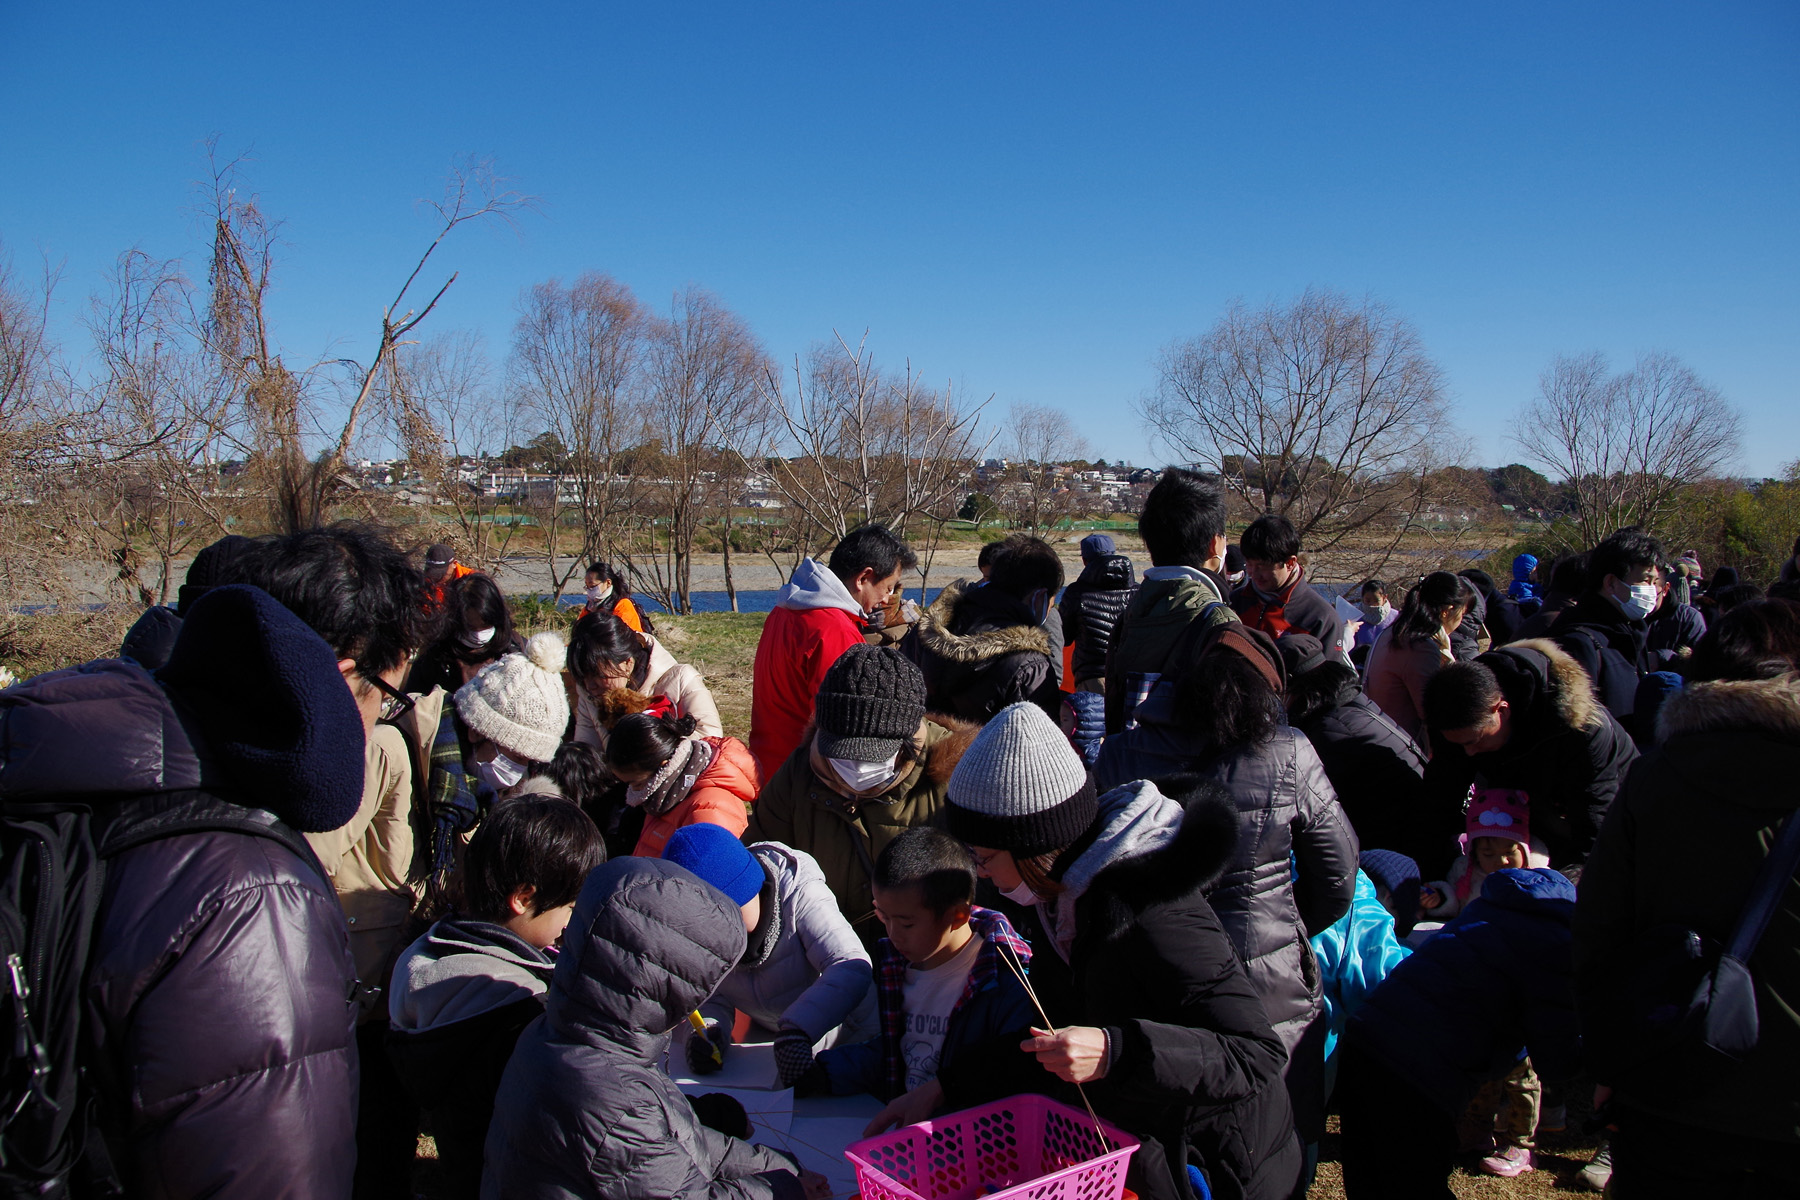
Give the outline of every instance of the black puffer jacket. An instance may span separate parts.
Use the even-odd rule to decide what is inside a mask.
[[[690,1105],[660,1066],[667,1034],[709,997],[743,954],[747,938],[736,905],[684,869],[660,859],[624,858],[610,861],[590,873],[573,912],[547,999],[546,1012],[523,1032],[501,1082],[488,1139],[482,1194],[486,1200],[628,1200],[662,1198],[725,1200],[800,1200],[803,1193],[791,1158],[701,1126]]]
[[[1756,1051],[1706,1087],[1650,1061],[1616,1036],[1622,1005],[1634,1001],[1630,986],[1642,964],[1639,937],[1660,926],[1694,930],[1718,945],[1728,941],[1752,882],[1783,822],[1800,819],[1794,781],[1800,778],[1800,679],[1792,675],[1771,680],[1700,683],[1670,700],[1661,714],[1662,740],[1632,768],[1587,862],[1574,915],[1576,980],[1592,1068],[1600,1083],[1617,1083],[1619,1103],[1684,1125],[1786,1145],[1794,1165],[1800,1161],[1800,940],[1800,881],[1790,881],[1748,965],[1755,982],[1760,1029]],[[1691,887],[1677,882],[1684,868],[1697,875]],[[1630,1067],[1649,1067],[1626,1078]]]
[[[1036,701],[1054,718],[1057,712],[1055,676],[1051,664],[1049,636],[1023,601],[990,587],[972,587],[960,580],[948,585],[925,611],[901,644],[901,651],[920,667],[926,681],[928,709],[983,723],[1012,702]]]
[[[1393,849],[1412,857],[1420,845],[1420,828],[1431,829],[1423,784],[1426,756],[1418,744],[1362,693],[1355,670],[1340,663],[1328,662],[1289,682],[1290,720],[1306,735],[1316,752],[1362,849]],[[1423,848],[1431,853],[1429,838]]]
[[[1034,946],[1031,981],[1059,1027],[1079,1024],[1106,1028],[1116,1052],[1107,1076],[1086,1090],[1099,1114],[1145,1141],[1133,1159],[1127,1186],[1146,1200],[1187,1200],[1192,1194],[1185,1172],[1190,1150],[1205,1171],[1216,1200],[1285,1200],[1297,1180],[1301,1159],[1286,1093],[1280,1082],[1286,1056],[1236,950],[1202,891],[1226,866],[1238,843],[1237,818],[1227,797],[1204,784],[1181,805],[1145,782],[1102,794],[1094,827],[1057,861],[1055,874],[1074,891],[1075,923],[1066,964],[1042,926],[1050,919],[1043,904],[1021,914]],[[1058,1094],[1079,1108],[1080,1098],[1044,1072],[1032,1058],[1011,1053],[990,1061],[958,1062],[991,1092],[1037,1091]],[[946,1078],[946,1092],[957,1095],[957,1079]]]
[[[1136,589],[1135,573],[1130,559],[1123,555],[1112,555],[1085,565],[1079,577],[1065,589],[1059,605],[1065,642],[1074,646],[1071,667],[1075,683],[1104,679],[1107,655],[1114,631]]]
[[[1439,877],[1454,856],[1456,838],[1463,830],[1465,801],[1473,784],[1524,790],[1530,797],[1530,830],[1549,850],[1552,866],[1563,867],[1584,861],[1637,750],[1629,734],[1597,700],[1590,680],[1577,663],[1553,643],[1535,638],[1487,653],[1476,659],[1493,670],[1509,706],[1511,734],[1502,748],[1471,756],[1433,731],[1433,754],[1426,771],[1427,802],[1433,816],[1438,854],[1416,860],[1427,878]]]
[[[326,644],[265,593],[240,586],[211,593],[186,618],[162,683],[132,662],[105,660],[35,678],[0,694],[0,790],[9,804],[91,797],[100,816],[113,818],[101,850],[148,838],[110,857],[90,961],[85,1028],[104,1128],[129,1196],[342,1199],[352,1187],[357,1083],[355,983],[348,934],[335,894],[302,837],[274,814],[315,832],[350,819],[360,799],[365,744],[360,717]]]

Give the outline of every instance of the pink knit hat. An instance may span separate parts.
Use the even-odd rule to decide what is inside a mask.
[[[1529,815],[1529,796],[1526,792],[1510,789],[1476,787],[1473,792],[1466,816],[1466,835],[1460,840],[1465,853],[1474,839],[1480,837],[1496,837],[1513,841],[1530,848]]]

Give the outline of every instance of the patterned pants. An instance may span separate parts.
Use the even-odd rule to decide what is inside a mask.
[[[1500,1145],[1533,1149],[1541,1104],[1542,1083],[1526,1057],[1504,1078],[1490,1081],[1482,1085],[1458,1125],[1459,1143],[1466,1147],[1482,1144],[1490,1132]]]

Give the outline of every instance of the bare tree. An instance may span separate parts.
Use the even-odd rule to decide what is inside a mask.
[[[305,447],[318,413],[308,386],[314,371],[291,372],[273,347],[264,306],[274,263],[275,226],[262,213],[255,198],[238,194],[238,161],[221,165],[213,160],[214,243],[210,276],[212,299],[206,333],[218,369],[235,383],[258,459],[268,479],[276,524],[289,529],[307,529],[325,521],[332,498],[346,485],[345,464],[372,396],[389,375],[392,356],[439,302],[457,277],[455,272],[417,310],[408,306],[415,284],[439,246],[460,225],[491,218],[509,221],[533,200],[506,188],[487,162],[473,159],[454,166],[441,198],[428,204],[437,217],[437,231],[383,312],[375,353],[367,364],[340,361],[352,370],[355,381],[351,400],[335,433],[326,432],[324,450],[309,460]]]
[[[1255,513],[1279,512],[1294,522],[1308,551],[1351,553],[1365,569],[1377,569],[1433,502],[1427,483],[1437,462],[1454,458],[1461,445],[1451,428],[1439,367],[1426,355],[1412,324],[1374,300],[1356,303],[1335,292],[1310,289],[1294,301],[1253,310],[1237,301],[1208,333],[1166,346],[1158,363],[1158,387],[1138,409],[1165,449],[1220,475],[1229,489]]]
[[[408,346],[391,356],[388,380],[373,396],[377,416],[439,508],[455,525],[459,559],[492,572],[506,556],[519,527],[515,519],[503,519],[504,501],[488,492],[478,469],[485,451],[498,449],[508,440],[507,409],[497,402],[490,389],[491,367],[478,334],[458,330]]]
[[[1079,514],[1086,504],[1070,471],[1063,466],[1071,460],[1087,458],[1087,446],[1064,411],[1041,405],[1015,403],[1009,408],[1006,442],[1008,465],[996,498],[1012,525],[1035,535],[1054,530],[1058,523]]]
[[[1611,375],[1605,355],[1558,356],[1540,378],[1539,393],[1519,419],[1514,436],[1528,456],[1572,489],[1578,502],[1571,545],[1585,549],[1627,524],[1654,527],[1671,511],[1684,487],[1713,475],[1736,457],[1741,437],[1741,417],[1727,401],[1670,353],[1643,354],[1630,371]]]
[[[618,556],[617,536],[621,517],[631,506],[630,492],[619,476],[620,457],[632,443],[641,423],[632,391],[644,340],[647,316],[627,286],[601,273],[588,272],[566,287],[554,279],[534,286],[524,295],[514,336],[510,375],[519,426],[551,433],[567,456],[567,501],[578,517],[582,536],[572,562],[564,566],[554,528],[562,521],[563,507],[552,495],[546,551],[553,594],[559,596],[579,574],[587,558],[597,555]]]

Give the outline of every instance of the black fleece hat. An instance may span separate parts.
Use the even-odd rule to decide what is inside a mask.
[[[168,662],[156,675],[195,723],[211,758],[223,768],[229,785],[220,795],[244,806],[267,809],[300,833],[338,829],[354,816],[361,802],[366,753],[363,720],[328,643],[260,587],[235,585],[210,590],[187,613]]]
[[[238,582],[237,569],[239,561],[253,545],[252,539],[241,535],[227,535],[197,552],[177,593],[176,611],[185,617],[194,603],[210,589]]]
[[[1292,680],[1323,664],[1326,657],[1324,648],[1318,637],[1301,631],[1291,630],[1277,639],[1276,646],[1281,656],[1288,679]]]
[[[925,684],[919,668],[894,649],[867,645],[850,646],[828,670],[814,702],[820,748],[823,757],[880,763],[894,757],[904,743],[915,736],[925,715]]]

